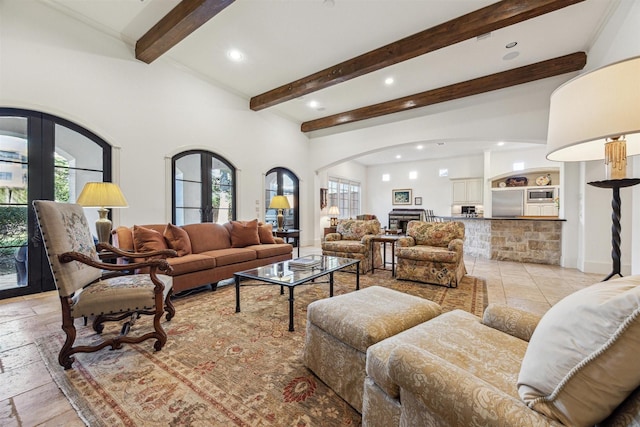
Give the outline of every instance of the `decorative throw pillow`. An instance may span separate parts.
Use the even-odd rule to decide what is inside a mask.
[[[258,220],[256,219],[251,221],[231,221],[231,237],[232,247],[236,248],[260,244],[260,240],[258,232]]]
[[[579,426],[591,426],[602,421],[635,389],[640,385],[640,372],[637,360],[640,349],[640,276],[630,276],[596,284],[568,296],[552,307],[543,317],[532,335],[519,373],[518,390],[521,397],[531,408],[566,425]]]
[[[163,234],[171,249],[175,250],[179,256],[187,255],[192,253],[192,249],[190,239],[188,233],[182,228],[172,224],[168,223],[165,229]]]
[[[133,230],[134,250],[137,252],[147,252],[168,249],[165,239],[162,234],[155,230],[135,225],[134,224]]]
[[[273,236],[272,224],[258,224],[258,231],[260,243],[265,244],[276,244],[275,240]]]

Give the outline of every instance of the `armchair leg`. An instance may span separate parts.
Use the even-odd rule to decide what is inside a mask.
[[[175,309],[172,303],[171,298],[173,294],[171,290],[165,300],[165,306],[164,308],[167,313],[166,318],[167,321],[170,321],[175,315]]]
[[[60,365],[66,370],[71,368],[75,358],[70,356],[74,353],[73,348],[73,343],[75,342],[76,334],[76,330],[74,324],[74,319],[71,317],[69,304],[66,298],[61,297],[62,311],[63,312],[62,319],[62,328],[66,335],[66,339],[64,344],[60,351],[58,359]]]

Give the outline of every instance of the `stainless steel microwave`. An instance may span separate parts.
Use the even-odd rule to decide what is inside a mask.
[[[555,198],[557,197],[557,187],[539,187],[537,188],[531,188],[527,189],[526,194],[526,203],[553,203]]]

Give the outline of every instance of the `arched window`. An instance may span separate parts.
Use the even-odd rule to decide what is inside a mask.
[[[269,209],[269,204],[274,195],[283,195],[288,197],[291,208],[284,211],[284,227],[288,229],[299,229],[299,208],[298,204],[299,196],[299,179],[293,172],[285,168],[277,167],[268,171],[265,178],[265,205],[266,209],[265,214],[265,222],[274,224],[274,229],[276,228],[277,220],[277,209]]]
[[[55,289],[31,206],[32,201],[38,199],[74,202],[86,183],[92,181],[111,181],[111,146],[92,132],[76,124],[59,117],[35,111],[6,108],[0,108],[0,298],[4,298]],[[94,224],[99,215],[95,209],[85,209],[90,224]]]
[[[206,222],[223,223],[236,219],[236,169],[232,164],[222,157],[210,152],[202,150],[192,150],[176,154],[172,159],[172,174],[174,184],[172,194],[172,222],[177,225]]]

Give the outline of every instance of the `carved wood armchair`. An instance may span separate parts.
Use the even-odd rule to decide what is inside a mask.
[[[167,322],[176,314],[170,299],[172,292],[172,277],[157,272],[169,272],[171,268],[164,258],[177,255],[174,250],[166,250],[139,254],[123,251],[109,244],[95,245],[83,210],[80,205],[37,200],[33,203],[55,284],[59,294],[62,311],[62,328],[66,335],[66,340],[59,354],[58,361],[65,369],[70,369],[75,359],[72,355],[80,352],[91,353],[111,345],[111,349],[119,349],[123,343],[139,343],[148,339],[155,339],[154,348],[159,352],[166,342],[167,336],[159,322],[165,311]],[[103,332],[104,322],[129,319],[122,327],[120,334],[94,345],[73,346],[77,335],[73,319],[93,317],[93,328],[99,335]],[[156,257],[144,262],[122,265],[101,262],[97,252],[105,250],[126,258]],[[142,314],[153,315],[153,330],[137,336],[127,336],[131,326]],[[149,266],[149,272],[145,274],[129,274],[137,269]]]

